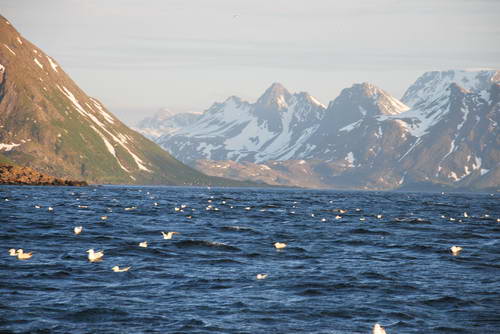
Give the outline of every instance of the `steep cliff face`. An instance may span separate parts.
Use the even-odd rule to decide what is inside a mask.
[[[0,153],[15,163],[35,168],[41,172],[60,177],[66,177],[98,183],[175,184],[216,184],[224,181],[208,177],[191,168],[184,165],[158,146],[123,124],[97,100],[88,96],[70,78],[56,61],[20,35],[6,19],[0,16]]]

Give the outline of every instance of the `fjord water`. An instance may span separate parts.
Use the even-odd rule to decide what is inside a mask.
[[[28,187],[6,186],[0,188],[0,329],[2,333],[370,333],[372,325],[379,321],[390,333],[500,333],[500,319],[500,209],[499,194],[461,194],[374,192],[347,192],[277,189],[227,189],[107,186],[78,188],[70,187]],[[21,262],[7,253],[11,247],[34,252],[31,259]],[[104,261],[95,263],[87,262],[88,248],[104,251]],[[133,267],[127,272],[116,273],[110,269],[115,265]],[[161,231],[180,231],[170,240],[163,239]],[[458,256],[453,256],[449,249],[453,244],[464,248]],[[272,244],[277,241],[287,243],[287,248],[278,251]],[[80,235],[73,234],[73,227],[82,225],[84,229]],[[141,241],[149,241],[148,249],[137,246]],[[269,274],[266,279],[256,280],[259,273]],[[340,214],[337,209],[349,210]]]

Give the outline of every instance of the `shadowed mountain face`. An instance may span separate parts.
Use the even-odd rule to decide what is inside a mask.
[[[73,82],[55,60],[20,35],[4,17],[0,16],[0,156],[16,164],[32,167],[42,172],[59,177],[66,177],[98,183],[176,184],[222,184],[226,181],[206,176],[178,161],[157,145],[126,126],[107,110],[99,101],[88,96]]]
[[[465,71],[426,72],[405,92],[402,102],[381,89],[367,83],[357,84],[345,89],[327,108],[307,93],[291,94],[282,85],[275,83],[253,104],[234,97],[213,105],[194,123],[180,127],[158,138],[157,142],[179,159],[213,175],[232,177],[238,179],[265,180],[270,183],[329,188],[382,189],[440,187],[475,189],[495,188],[500,186],[499,164],[500,158],[500,140],[498,135],[499,109],[498,95],[500,72],[493,70]],[[222,169],[221,160],[227,164]]]

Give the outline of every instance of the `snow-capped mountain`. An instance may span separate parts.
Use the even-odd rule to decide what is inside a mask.
[[[90,183],[121,183],[188,185],[227,185],[235,182],[210,177],[178,161],[156,144],[129,128],[107,110],[103,104],[86,94],[64,71],[56,61],[26,39],[12,26],[10,22],[0,15],[0,162],[31,167],[43,173],[58,177],[86,180]]]
[[[234,97],[212,106],[193,124],[158,138],[158,142],[180,160],[195,166],[208,173],[271,182],[269,176],[276,172],[277,184],[290,184],[303,186],[370,189],[388,189],[425,184],[472,188],[500,187],[499,163],[500,159],[498,130],[499,112],[498,96],[500,72],[494,70],[426,72],[410,86],[401,101],[379,88],[367,83],[357,84],[345,89],[326,107],[306,93],[290,94],[281,84],[274,84],[253,104]],[[236,161],[230,168],[220,168],[222,160]],[[267,177],[262,176],[262,168],[268,168]]]
[[[156,141],[162,146],[183,161],[191,164],[200,159],[250,161],[262,161],[272,159],[284,160],[293,158],[297,150],[302,149],[304,144],[317,129],[326,109],[321,103],[307,93],[290,94],[280,83],[274,83],[254,104],[250,103],[233,96],[222,103],[216,103],[210,108],[195,122],[188,126],[180,128],[175,132],[163,135]]]
[[[480,94],[486,98],[485,94],[488,92],[493,83],[500,81],[500,71],[494,70],[472,70],[459,70],[437,71],[426,72],[411,86],[407,90],[404,94],[401,100],[407,105],[413,108],[418,108],[422,110],[426,108],[440,98],[449,87],[453,83],[467,90],[475,92]]]
[[[161,109],[152,116],[144,119],[140,121],[135,129],[151,140],[154,140],[165,134],[173,133],[178,129],[189,125],[197,121],[197,119],[201,116],[201,112],[185,112],[177,113],[167,109]]]

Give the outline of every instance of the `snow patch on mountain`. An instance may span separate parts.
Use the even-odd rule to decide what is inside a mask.
[[[43,65],[39,62],[37,58],[34,58],[34,62],[43,70],[44,69]]]
[[[4,143],[0,143],[0,150],[9,151],[10,151],[14,148],[19,146],[22,144],[17,144],[13,143],[9,144]]]
[[[52,68],[55,72],[58,72],[57,67],[58,69],[58,65],[48,56],[45,58],[47,58]]]
[[[488,91],[492,83],[500,80],[500,71],[492,70],[482,70],[478,71],[464,70],[450,70],[448,71],[434,71],[425,73],[412,85],[408,89],[404,94],[401,101],[411,107],[427,106],[433,104],[436,100],[440,99],[449,86],[454,83],[467,90],[479,93],[482,91]]]
[[[3,44],[15,57],[16,55],[16,54],[8,45],[4,44]]]

